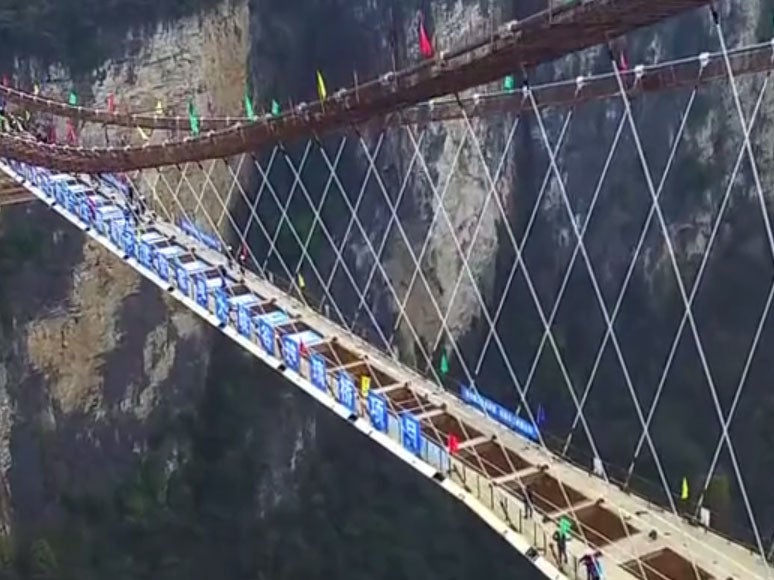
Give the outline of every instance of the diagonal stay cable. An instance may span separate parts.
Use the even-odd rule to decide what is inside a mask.
[[[431,186],[431,190],[450,231],[451,237],[458,255],[462,259],[462,266],[466,271],[471,281],[473,289],[484,317],[488,324],[492,327],[492,321],[480,290],[469,265],[464,259],[464,254],[448,215],[436,189]],[[531,410],[527,404],[523,391],[513,369],[499,334],[495,332],[494,337],[495,343],[500,351],[514,387],[523,403],[529,420],[533,425],[537,424]],[[482,148],[472,129],[468,118],[466,124],[467,132],[466,137],[471,136],[482,164],[482,169],[490,187],[492,183],[492,177],[486,164]],[[494,196],[506,228],[511,233],[514,250],[517,247],[499,196]],[[562,493],[568,506],[572,506],[563,483],[557,478]],[[539,444],[549,453],[549,449],[543,437],[542,433],[538,431]],[[468,376],[471,386],[475,385],[468,370],[465,361],[461,359],[462,366]],[[429,179],[429,169],[423,157],[419,157],[423,168]],[[525,278],[529,279],[529,285],[533,292],[533,296],[537,298],[528,273],[525,267]],[[416,142],[410,128],[406,128],[409,135],[416,148]],[[585,537],[585,533],[581,526],[580,530],[585,544],[590,545]],[[454,337],[450,334],[452,345],[456,348]],[[537,306],[544,321],[544,317],[538,301]],[[467,118],[466,112],[462,109],[463,116]],[[517,259],[521,259],[521,255],[517,253]]]
[[[247,242],[247,238],[243,233],[232,216],[230,210],[225,204],[217,188],[209,177],[209,174],[205,174],[205,178],[210,187],[213,191],[215,197],[222,207],[222,211],[228,216],[229,223],[236,234],[242,246],[243,250],[246,250],[252,260],[257,264],[257,259],[252,249]],[[239,181],[239,172],[234,173],[229,171],[231,177],[232,185]],[[213,160],[211,170],[217,162]],[[233,258],[233,256],[229,256],[229,260]],[[206,207],[204,212],[207,213]]]
[[[261,183],[255,196],[255,200],[250,202],[249,197],[241,186],[241,183],[238,178],[238,174],[234,173],[230,166],[226,167],[235,180],[236,189],[240,191],[241,196],[250,211],[245,226],[245,238],[249,240],[249,234],[253,221],[260,221],[257,216],[256,211],[262,197],[266,189],[266,179],[261,178]],[[270,175],[279,148],[276,145],[273,149],[266,166],[266,174]],[[270,244],[271,238],[261,222],[260,227],[267,243]],[[265,270],[260,267],[260,264],[256,263],[259,272],[265,273]],[[248,154],[243,154],[244,158]],[[257,163],[254,159],[252,160]]]
[[[745,150],[743,144],[739,150],[736,161],[713,223],[709,238],[694,280],[688,299],[688,303],[691,307],[704,276],[704,272],[712,250],[730,199],[730,195],[744,159]],[[665,364],[661,374],[654,398],[650,407],[645,424],[649,425],[655,412],[670,369],[674,359],[683,331],[688,319],[687,312],[684,312],[682,316],[676,332]],[[771,73],[768,73],[762,88],[759,93],[751,118],[749,130],[755,125],[762,105]],[[628,470],[627,484],[633,472],[635,463],[641,450],[643,436],[641,436],[635,449],[634,455]]]
[[[540,302],[523,255],[519,251],[517,242],[499,197],[495,197],[513,249],[516,253],[516,259],[522,262],[522,271],[526,282],[544,329],[548,334],[559,367],[564,379],[565,385],[574,404],[578,409],[578,402],[574,387],[567,370]],[[512,369],[511,363],[498,334],[495,329],[494,338],[500,349],[503,360],[522,401],[525,411],[534,425],[536,423],[526,399],[526,394],[519,384]],[[539,115],[537,119],[552,168],[560,182],[560,191],[564,192],[565,201],[569,204],[564,191],[561,174],[558,169],[552,147],[548,139],[542,119]],[[488,182],[492,184],[492,177],[485,163],[482,145],[475,135],[468,115],[463,106],[461,112],[469,131],[472,135],[474,144],[483,166],[483,171]],[[595,456],[599,456],[595,440],[584,416],[583,423],[589,442]],[[534,96],[525,85],[525,94],[535,106]],[[624,516],[620,507],[616,506],[619,515],[623,520]],[[491,326],[492,323],[487,311],[484,311],[485,316]],[[609,484],[606,473],[602,478]],[[572,213],[570,210],[570,216],[576,228]],[[631,533],[626,529],[627,539]],[[633,550],[630,555],[636,560]],[[642,572],[642,566],[638,560],[638,565]]]
[[[493,336],[494,330],[499,322],[503,310],[513,281],[523,261],[513,260],[506,282],[493,318],[493,325],[488,329],[486,338],[475,367],[475,375],[479,373]],[[542,200],[548,188],[553,173],[549,162],[546,169],[541,186],[532,208],[521,242],[517,246],[519,255],[523,253],[540,210]],[[570,109],[565,118],[555,148],[555,154],[561,150],[570,124],[574,114],[575,109]],[[517,410],[522,408],[520,402]],[[525,388],[525,396],[529,391]]]
[[[313,273],[322,287],[327,299],[331,301],[333,307],[342,324],[347,330],[352,331],[337,303],[325,288],[322,275],[306,250],[302,241],[298,235],[289,217],[285,214],[282,219],[287,221],[291,235],[300,249],[303,257],[307,258]],[[275,189],[269,181],[267,181],[267,187],[276,204],[280,207],[282,207]],[[295,178],[289,197],[297,188],[300,179]],[[308,144],[303,158],[304,162],[308,157],[310,146]],[[268,179],[260,165],[256,164],[259,171]],[[291,278],[290,283],[295,284],[291,273]],[[281,253],[277,251],[278,256]]]
[[[372,264],[365,283],[363,294],[364,298],[367,297],[369,291],[377,269],[377,264],[381,261],[383,253],[386,247],[395,219],[395,214],[391,213],[386,227],[379,244],[376,257],[377,261]],[[396,210],[399,210],[401,202],[410,180],[411,172],[418,156],[418,152],[415,150],[412,155],[400,187],[395,204]],[[361,301],[357,307],[354,320],[356,320],[365,302]],[[420,147],[424,139],[427,131],[423,131],[419,138]]]
[[[688,321],[695,343],[703,371],[709,387],[721,424],[723,419],[713,378],[709,368],[702,342],[691,308],[688,304],[686,292],[678,264],[674,248],[664,216],[659,203],[655,196],[655,190],[650,169],[644,153],[639,133],[631,111],[631,105],[623,84],[616,60],[611,53],[611,62],[619,88],[619,93],[623,101],[641,166],[656,213],[657,219],[663,235],[681,299],[688,316]],[[748,510],[748,514],[751,518],[759,549],[763,555],[762,545],[754,517]],[[730,440],[726,440],[733,459],[734,458],[733,447]],[[672,501],[671,493],[668,497]],[[657,461],[657,467],[661,463]],[[654,459],[658,456],[654,454]]]
[[[487,186],[486,196],[482,207],[478,210],[476,222],[471,238],[464,256],[464,259],[469,262],[479,234],[481,230],[487,210],[491,201],[491,197],[496,194],[496,185],[500,178],[510,152],[510,148],[520,123],[521,117],[517,116],[511,126],[506,139],[504,150],[498,162],[493,179],[494,184],[491,188]],[[463,270],[460,269],[456,277],[454,285],[448,301],[446,311],[444,315],[444,322],[448,323],[448,318],[452,311],[455,300],[460,287],[463,276]],[[440,328],[431,346],[431,353],[436,350],[442,338],[443,334]],[[507,287],[502,295],[506,295],[508,291]],[[474,372],[474,376],[477,376],[477,372]]]
[[[606,349],[607,344],[623,303],[630,282],[637,265],[639,256],[645,243],[655,212],[654,206],[649,203],[649,210],[642,227],[625,275],[610,316],[611,324],[610,329],[606,328],[581,399],[581,409],[585,408],[586,403]],[[662,193],[674,162],[687,125],[687,121],[693,108],[698,92],[698,84],[694,88],[687,102],[663,172],[656,193],[656,200],[660,199]],[[577,415],[573,421],[571,428],[566,438],[563,453],[566,453],[570,446],[578,420]],[[639,453],[639,449],[645,441],[644,431],[643,431],[635,456]],[[646,428],[650,425],[650,414],[647,415],[645,423]],[[621,120],[627,121],[624,115]]]
[[[235,183],[236,180],[234,179],[228,189],[227,195],[224,204],[225,207],[230,207],[232,197],[233,193],[236,188]],[[238,177],[241,173],[242,169],[246,156],[245,154],[241,154],[238,161],[237,166],[235,173]],[[216,222],[218,228],[221,228],[224,215],[222,211]],[[223,159],[224,163],[228,164],[228,159]]]
[[[548,327],[552,328],[566,290],[569,284],[575,263],[580,252],[580,247],[588,228],[614,157],[625,125],[625,120],[622,116],[610,147],[591,200],[589,206],[588,212],[580,230],[580,236],[575,245],[556,296],[548,318]],[[547,334],[544,330],[535,355],[532,361],[525,384],[525,393],[528,393],[534,379],[546,342]],[[580,401],[581,413],[585,402],[585,392]],[[565,445],[561,455],[566,455],[568,445]],[[558,143],[554,151],[558,151]],[[580,415],[577,411],[576,418]]]
[[[349,217],[347,226],[343,235],[341,245],[341,251],[347,243],[352,229],[369,182],[373,167],[369,165],[361,186],[352,212]],[[337,252],[336,260],[331,270],[326,283],[328,288],[332,284],[340,262],[343,261],[343,251]],[[372,157],[377,158],[383,145],[384,133],[381,131]],[[322,146],[318,142],[318,147],[323,154],[324,159],[328,165],[331,181],[336,171],[329,162]],[[346,196],[346,191],[340,190],[341,195]],[[337,178],[336,182],[341,182]]]
[[[574,233],[579,245],[582,259],[586,267],[594,294],[606,325],[609,330],[614,350],[623,374],[627,389],[634,406],[636,414],[646,435],[648,445],[653,454],[660,480],[667,497],[670,508],[675,516],[679,517],[663,468],[654,444],[645,426],[644,415],[638,400],[629,369],[622,352],[615,332],[592,264],[578,227],[558,166],[556,157],[551,154],[551,163],[555,171],[562,199]],[[531,103],[546,149],[551,152],[550,144],[543,120],[533,93],[527,85],[526,89],[529,93]],[[581,422],[585,421],[582,410],[578,405]],[[625,112],[624,119],[629,118],[630,112]],[[695,561],[691,562],[698,576]],[[594,449],[595,456],[600,457],[598,451]],[[603,471],[603,477],[607,480],[607,475]],[[625,94],[622,86],[620,91]]]
[[[358,285],[350,269],[345,262],[341,254],[343,247],[343,242],[341,248],[337,246],[320,214],[300,176],[297,172],[290,159],[286,157],[289,168],[294,175],[299,178],[299,186],[302,193],[314,214],[314,219],[319,222],[321,230],[331,246],[335,254],[337,261],[341,261],[343,265],[343,270],[350,283],[358,297],[362,298]],[[389,352],[389,343],[373,313],[369,307],[368,312],[372,323],[375,327],[378,334]],[[325,290],[327,295],[333,299],[330,286],[326,286]],[[314,261],[308,252],[307,252],[310,262]],[[352,327],[347,325],[348,331],[353,332]],[[291,220],[290,227],[296,229]],[[319,149],[324,152],[323,148]],[[339,311],[338,307],[334,305]]]
[[[333,181],[333,176],[329,175],[321,196],[318,210],[315,214],[313,221],[305,238],[304,243],[304,248],[308,249],[314,234],[315,229],[320,218],[321,213],[327,199],[331,185]],[[338,167],[347,142],[347,136],[342,136],[337,149],[333,164],[334,168]],[[294,269],[296,275],[299,273],[303,262],[300,258]]]
[[[372,158],[367,145],[361,137],[361,147],[369,163],[374,166],[374,173],[379,190],[382,194],[389,209],[394,218],[399,234],[405,243],[411,259],[416,267],[418,267],[417,259],[412,247],[409,243],[407,235],[397,215],[397,209],[390,197]],[[439,385],[443,386],[443,382],[420,340],[418,334],[404,310],[399,313],[405,317],[407,328],[414,338],[415,342],[435,379]],[[466,379],[473,389],[477,391],[466,363],[453,336],[450,335],[451,341],[451,346],[459,360]],[[399,308],[401,308],[401,301],[389,277],[380,262],[376,260],[378,266],[388,288],[392,294]],[[510,470],[514,473],[518,472],[509,454],[503,450],[503,454]],[[441,312],[434,296],[429,294],[430,302],[440,320]],[[372,255],[376,255],[370,239],[366,236],[366,243]],[[482,465],[486,463],[480,456],[474,446],[472,450]],[[524,494],[524,483],[519,478],[518,482]],[[355,224],[363,230],[359,217]],[[420,270],[422,281],[427,287],[427,282]],[[431,186],[434,196],[438,195],[437,190]],[[492,419],[488,412],[484,412],[488,419]],[[457,163],[449,169],[453,172]],[[570,504],[565,493],[565,500]],[[412,137],[411,130],[406,129]],[[502,442],[497,444],[502,448]]]
[[[256,209],[267,182],[265,176],[262,177],[262,183],[253,203],[250,202],[248,196],[237,177],[228,165],[228,169],[234,179],[241,196],[251,212],[244,231],[244,235],[245,239],[249,239],[250,228],[253,222],[257,224],[267,243],[271,242],[271,236],[256,213]],[[294,278],[288,265],[281,255],[277,252],[277,256],[280,266],[290,282],[294,290],[302,296]],[[268,279],[269,271],[263,269],[257,260],[253,260],[257,270],[263,277]],[[255,159],[251,159],[256,166],[260,166],[260,163]],[[274,156],[273,154],[271,160],[273,162]],[[266,167],[270,167],[269,163]]]
[[[270,244],[270,249],[263,263],[263,269],[266,269],[272,250],[277,250],[277,242],[284,223],[288,219],[288,211],[296,190],[299,179],[295,178],[286,199],[284,204],[280,203],[279,199],[273,188],[270,189],[280,211],[280,218]],[[307,142],[300,165],[302,173],[307,160],[311,147],[311,142]],[[278,146],[279,151],[282,156],[287,157],[287,153],[280,144]],[[269,174],[266,174],[266,183],[271,187],[269,178]],[[259,172],[263,175],[263,170],[259,168]],[[303,244],[299,243],[300,247]]]
[[[413,290],[417,277],[421,272],[421,266],[432,238],[435,227],[441,208],[437,207],[433,210],[433,214],[428,229],[423,241],[416,264],[402,301],[400,310],[404,311]],[[440,205],[445,198],[452,180],[454,171],[457,166],[460,155],[464,147],[466,140],[465,136],[460,142],[452,159],[451,168],[446,178],[440,198]],[[392,333],[389,339],[393,340],[402,319],[398,316],[393,325]],[[435,198],[436,188],[428,171],[425,172],[428,183],[428,187],[432,190]],[[419,147],[409,127],[407,131],[411,139],[415,151]],[[432,296],[434,293],[430,285],[425,283],[428,294]],[[420,151],[419,160],[424,161]],[[443,317],[443,313],[439,311],[439,316]],[[408,239],[404,240],[408,245]]]

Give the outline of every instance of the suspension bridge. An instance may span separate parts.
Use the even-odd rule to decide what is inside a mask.
[[[685,326],[700,353],[705,348],[691,308],[742,164],[749,164],[773,258],[774,244],[751,137],[774,65],[774,42],[728,49],[717,13],[710,12],[721,49],[686,58],[622,69],[611,51],[611,72],[504,91],[470,92],[509,73],[516,63],[525,70],[708,4],[706,0],[588,0],[566,2],[425,62],[340,91],[324,102],[303,104],[275,118],[202,118],[203,135],[138,146],[77,147],[42,143],[23,131],[0,134],[0,206],[37,199],[337,415],[467,506],[548,578],[586,578],[582,556],[599,552],[610,580],[771,579],[764,539],[735,458],[729,427],[774,296],[772,284],[731,409],[723,411],[708,364],[702,366],[722,430],[702,494],[703,499],[722,450],[730,453],[752,533],[732,538],[717,531],[701,499],[688,509],[673,497],[677,482],[669,480],[651,433],[651,421]],[[693,285],[684,287],[661,203],[665,180],[677,163],[677,153],[700,90],[712,83],[729,87],[742,141]],[[650,228],[660,230],[684,310],[655,398],[649,406],[640,402],[615,330],[616,318]],[[584,238],[623,135],[627,133],[647,191],[648,211],[613,309],[605,301]],[[607,344],[622,369],[621,387],[631,399],[641,431],[627,477],[618,479],[600,454],[584,409]],[[574,111],[583,104],[617,102],[622,111],[584,215],[579,219],[564,183],[559,153]],[[604,323],[604,334],[588,382],[576,389],[552,330],[576,261],[586,270]],[[525,246],[538,212],[553,187],[557,205],[567,213],[573,252],[552,307],[544,308],[527,264]],[[516,238],[500,189],[520,121],[530,118],[549,165],[520,240]],[[553,352],[576,415],[571,428],[585,433],[591,457],[584,461],[568,452],[571,434],[561,446],[549,438],[527,397],[543,348]],[[540,322],[543,337],[526,381],[516,377],[502,336],[501,313],[517,269],[521,272]],[[21,110],[100,125],[179,132],[186,125],[182,117],[111,112],[68,104],[10,87],[0,87],[0,95]],[[659,181],[654,180],[632,107],[633,99],[671,91],[689,92]],[[509,274],[498,306],[489,305],[471,254],[486,219],[496,220],[510,253]],[[445,203],[465,147],[486,192],[466,241]],[[487,335],[478,361],[472,365],[451,328],[452,309],[466,307],[457,297],[464,293],[477,305]],[[500,352],[521,412],[504,407],[478,390],[476,379],[489,348]],[[440,223],[445,223],[455,282],[450,294],[441,295],[423,267]],[[433,178],[423,141],[430,125],[462,128],[462,138],[452,146],[448,175]],[[429,228],[419,236],[407,230],[403,203],[422,178],[434,207]],[[664,500],[656,501],[631,484],[632,469],[643,448],[653,455]],[[474,122],[495,117],[508,120],[502,154],[492,168]],[[391,178],[378,156],[387,139],[408,149],[410,160]],[[400,241],[412,273],[408,282],[396,283],[385,250],[391,239]],[[738,86],[741,76],[764,78],[749,115],[745,114]],[[348,146],[366,169],[361,183],[340,173],[341,157]],[[436,367],[438,351],[447,344],[453,366],[465,376],[452,380]],[[363,216],[374,199],[388,224],[375,236]],[[421,288],[421,310],[433,315],[432,333],[418,327],[414,294]],[[566,558],[557,547],[556,529],[564,517],[571,523]],[[546,111],[569,110],[553,143]],[[323,181],[303,178],[312,150],[316,154]],[[326,240],[327,263],[312,251],[312,238]],[[313,218],[302,228],[294,209],[300,203]],[[355,240],[367,266],[348,257]],[[292,240],[294,252],[284,253],[282,237]],[[400,333],[412,344],[408,349],[396,346]],[[295,143],[303,152],[296,161],[289,151]],[[333,218],[325,202],[337,195]]]

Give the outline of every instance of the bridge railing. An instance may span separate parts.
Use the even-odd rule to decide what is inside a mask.
[[[442,435],[438,432],[438,438],[435,442],[425,436],[417,453],[422,460],[461,485],[513,529],[526,537],[537,551],[547,554],[553,550],[549,529],[558,514],[569,508],[569,515],[573,514],[572,506],[562,506],[555,503],[549,498],[536,493],[535,498],[544,504],[544,509],[534,511],[541,516],[526,517],[523,493],[495,482],[498,467],[482,458],[463,457],[451,454],[444,448]],[[325,316],[325,302],[310,291],[300,292],[298,284],[277,276],[270,276],[270,282],[285,293],[298,296],[311,308],[321,310]],[[386,431],[389,436],[400,443],[405,437],[399,409],[388,409],[390,419]],[[633,478],[643,487],[627,485],[625,491],[632,490],[655,506],[660,505],[648,496],[657,488],[642,478]],[[587,455],[588,463],[584,465],[572,457],[584,457],[582,450],[573,449],[573,454],[564,453],[565,461],[571,461],[588,473],[592,458]],[[301,355],[300,375],[313,383],[309,357]],[[621,485],[625,480],[621,475],[624,471],[609,464],[605,464],[611,480]],[[31,182],[46,174],[30,173],[30,169],[19,163],[11,163],[15,170],[25,175]],[[325,375],[328,393],[334,400],[338,400],[332,370]],[[359,392],[355,393],[361,404],[356,409],[357,416],[372,421]],[[190,289],[185,290],[179,287],[176,276],[168,280],[169,286],[191,300]],[[448,377],[444,382],[451,393],[455,394],[460,382]],[[207,306],[209,313],[217,315],[217,303],[211,294]],[[91,226],[87,212],[71,216]],[[151,276],[161,276],[154,263],[145,267]],[[555,449],[559,447],[557,438],[548,436],[547,441],[549,448]],[[574,535],[580,542],[585,542],[582,530],[575,530]],[[106,244],[114,244],[104,231],[100,231]],[[236,327],[237,321],[230,314],[227,323]],[[578,577],[577,559],[573,564],[573,576]],[[282,352],[282,342],[277,335],[278,352]],[[521,477],[517,476],[512,480],[520,482]],[[250,340],[257,342],[256,336],[252,335]],[[275,356],[279,358],[285,357],[283,353]]]

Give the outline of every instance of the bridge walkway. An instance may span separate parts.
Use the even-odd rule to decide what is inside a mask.
[[[127,205],[118,190],[103,183],[80,199],[73,195],[64,180],[54,181],[48,172],[13,161],[0,163],[3,174],[24,184],[31,193],[149,279],[342,418],[460,500],[550,578],[586,578],[577,560],[592,549],[601,551],[609,580],[683,580],[697,577],[717,580],[767,578],[770,570],[752,551],[681,519],[639,497],[610,484],[511,431],[356,336],[349,333],[269,281],[250,273],[235,272],[222,254],[209,249],[172,224],[158,221],[133,224],[125,218]],[[563,513],[574,520],[573,539],[569,544],[570,559],[560,572],[552,536]],[[528,484],[534,493],[535,516],[526,518],[522,491]],[[451,433],[459,439],[459,452],[448,454],[445,445]],[[370,389],[356,387],[355,377],[370,376]]]

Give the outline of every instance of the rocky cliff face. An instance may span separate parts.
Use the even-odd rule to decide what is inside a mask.
[[[213,572],[225,560],[241,572],[291,578],[315,568],[341,577],[343,568],[382,576],[398,560],[407,577],[442,577],[441,568],[428,569],[427,562],[446,559],[443,549],[415,544],[437,532],[452,546],[461,540],[452,531],[470,523],[413,480],[372,462],[372,449],[325,417],[217,340],[214,344],[202,326],[70,228],[36,207],[6,210],[0,233],[14,251],[1,281],[5,307],[0,374],[0,465],[5,475],[0,504],[5,524],[57,520],[62,490],[105,491],[150,456],[161,461],[169,489],[183,490],[163,508],[177,517],[170,523],[144,504],[142,514],[162,518],[182,554],[199,549],[180,522],[217,531],[216,557],[192,558],[190,578]],[[366,179],[371,165],[357,136],[348,134],[339,171],[348,201],[354,205],[363,191],[359,225],[349,228],[342,192],[322,210],[332,238],[313,253],[322,273],[332,270],[338,246],[361,289],[374,266],[370,248],[384,247],[385,276],[376,275],[366,297],[386,335],[395,327],[402,358],[422,366],[415,344],[421,341],[434,357],[456,337],[468,367],[481,366],[479,387],[510,404],[517,404],[503,358],[507,355],[521,384],[534,374],[532,396],[549,407],[551,432],[568,433],[574,410],[554,355],[548,351],[530,373],[542,329],[523,274],[508,280],[515,255],[510,235],[521,241],[540,191],[544,191],[523,252],[542,308],[550,311],[576,243],[572,225],[592,216],[584,241],[607,308],[611,310],[648,208],[649,197],[630,130],[626,129],[593,213],[590,204],[621,116],[620,101],[577,108],[557,159],[572,208],[567,212],[535,118],[501,118],[389,131],[376,154],[379,135],[367,131],[363,139],[383,180]],[[152,110],[157,100],[182,113],[188,96],[195,95],[199,111],[238,112],[247,77],[257,90],[256,102],[314,99],[314,69],[325,71],[330,93],[357,75],[363,79],[416,59],[416,12],[424,10],[439,47],[455,44],[487,24],[524,16],[537,6],[464,1],[436,3],[383,0],[359,2],[307,0],[302,8],[275,0],[231,3],[129,40],[133,49],[76,84],[83,100],[102,103],[111,91],[122,106]],[[763,294],[761,271],[769,271],[751,171],[746,167],[737,183],[732,216],[725,221],[705,293],[698,295],[697,316],[717,366],[724,408],[730,402]],[[698,266],[742,135],[728,86],[700,90],[671,179],[665,181],[665,215],[688,284]],[[650,228],[618,328],[641,405],[651,402],[682,309],[666,245],[655,225]],[[703,477],[720,431],[695,352],[687,347],[679,353],[654,420],[653,434],[672,471]],[[579,398],[584,391],[604,326],[586,265],[578,258],[553,330]],[[631,458],[640,424],[613,353],[605,354],[586,407],[602,457],[624,464]],[[718,47],[707,14],[696,14],[626,40],[630,63],[698,53]],[[734,434],[762,521],[770,522],[762,483],[769,460],[751,460],[766,441],[764,364],[760,360],[740,409],[753,418]],[[657,183],[689,93],[636,99],[633,114]],[[761,34],[764,2],[723,2],[724,25],[731,46]],[[203,199],[211,216],[222,212],[212,195],[200,196],[203,173],[193,169],[177,200],[162,199],[174,217],[186,211],[229,236],[224,220],[209,223],[198,206]],[[536,72],[534,82],[610,69],[603,50],[592,50]],[[460,548],[447,569],[508,576],[511,563],[493,557],[465,556]],[[350,283],[339,273],[331,286],[349,321],[368,322]],[[493,313],[502,299],[502,350],[480,351],[488,329],[481,302]],[[321,197],[328,174],[319,151],[313,151],[305,174],[313,200]],[[568,111],[547,111],[543,117],[550,142],[556,143]],[[345,547],[353,541],[379,545],[381,567]],[[764,184],[772,167],[772,150],[766,138],[755,147]],[[407,491],[419,497],[395,523],[393,498]],[[310,205],[299,197],[290,210],[296,224],[309,220]],[[462,537],[490,555],[498,553],[478,530]],[[767,96],[757,135],[770,135],[772,104]],[[740,81],[743,101],[748,104],[760,81]],[[403,230],[388,225],[400,190],[405,192],[397,211]],[[216,167],[212,184],[222,191],[230,173]],[[161,173],[173,192],[182,176],[172,170]],[[104,133],[93,129],[82,134],[86,142],[104,142]],[[276,208],[269,204],[259,214],[276,227]],[[234,536],[261,544],[260,558],[244,542],[223,540]],[[292,159],[299,163],[305,144],[287,144]],[[270,176],[288,187],[293,176],[279,169]],[[336,135],[322,143],[329,155],[342,143]],[[306,567],[292,553],[302,548],[312,554]],[[689,409],[702,419],[688,425],[680,419]],[[283,245],[294,264],[298,247]],[[251,237],[258,255],[267,241]],[[452,371],[462,377],[462,364],[455,357]],[[387,290],[387,277],[396,289],[397,299]],[[415,259],[422,263],[422,276],[415,275]],[[496,199],[482,209],[493,188]]]
[[[3,522],[6,527],[13,522],[34,523],[56,515],[59,498],[65,490],[104,491],[128,474],[147,449],[149,438],[170,415],[195,404],[203,390],[209,362],[210,339],[198,319],[141,281],[132,271],[38,205],[3,210],[1,233],[4,245],[18,249],[2,274],[6,320],[3,344],[3,365],[2,471],[6,494]],[[189,97],[195,97],[201,111],[230,111],[240,106],[244,86],[247,51],[246,4],[228,2],[209,12],[143,33],[131,33],[126,41],[131,50],[122,58],[109,60],[89,78],[76,79],[73,84],[82,102],[103,105],[112,91],[121,107],[152,111],[159,100],[172,110],[184,110]],[[72,84],[63,69],[52,68],[44,92],[66,94]],[[105,144],[102,128],[92,127],[82,132],[83,142]],[[181,195],[181,207],[195,207],[189,196]],[[134,142],[143,139],[136,133],[123,135]],[[196,189],[202,176],[192,175],[190,181]],[[163,201],[174,210],[172,198]],[[164,175],[173,184],[176,176]],[[220,185],[217,172],[211,178]]]

